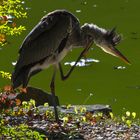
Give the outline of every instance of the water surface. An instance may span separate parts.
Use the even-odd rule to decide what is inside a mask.
[[[139,17],[140,10],[139,6],[140,2],[139,0],[118,0],[114,1],[110,0],[61,0],[57,1],[49,0],[29,0],[24,2],[23,2],[29,15],[27,19],[21,20],[22,24],[26,25],[27,30],[20,36],[16,37],[14,40],[10,38],[10,46],[0,50],[0,70],[12,72],[13,68],[12,62],[16,61],[19,47],[24,38],[29,32],[38,22],[41,18],[43,16],[49,12],[58,9],[66,9],[70,11],[78,17],[80,21],[81,25],[85,23],[93,23],[105,28],[110,29],[116,26],[118,33],[122,34],[123,38],[122,42],[116,47],[129,59],[132,64],[131,66],[125,64],[120,60],[105,53],[97,47],[94,44],[87,57],[95,60],[99,60],[99,64],[94,62],[87,66],[80,67],[76,67],[70,78],[64,82],[60,80],[59,72],[57,73],[56,84],[56,92],[60,99],[60,104],[94,104],[98,103],[111,105],[115,113],[119,113],[124,110],[137,111],[140,115],[140,108],[139,110],[140,102],[140,36],[140,15]],[[33,86],[41,88],[45,90],[50,91],[49,86],[53,69],[49,67],[49,69],[42,72],[32,78],[29,84]],[[74,62],[77,58],[80,53],[81,49],[76,49],[69,53],[69,54],[62,62],[65,73],[70,69],[71,65],[63,65],[67,62]],[[0,78],[0,87],[1,87],[9,82]]]

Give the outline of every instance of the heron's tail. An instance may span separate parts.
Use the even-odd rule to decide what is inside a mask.
[[[25,66],[19,70],[18,70],[16,66],[15,69],[15,70],[12,75],[12,80],[11,78],[12,82],[12,85],[13,89],[14,89],[20,86],[21,84],[23,88],[27,87],[27,85],[29,81],[30,77],[36,74],[42,70],[43,69],[37,69],[31,72],[31,70],[32,66],[28,65],[30,66]]]
[[[22,68],[21,70],[17,71],[16,72],[16,68],[12,75],[12,79],[11,79],[12,81],[12,85],[13,89],[14,89],[20,86],[21,85],[23,85],[23,87],[26,87],[28,83],[29,79],[28,81],[29,77],[29,73],[30,69],[28,68]]]

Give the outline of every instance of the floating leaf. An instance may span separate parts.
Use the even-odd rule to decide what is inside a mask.
[[[131,114],[128,110],[126,113],[127,118],[128,116],[129,118]]]
[[[136,112],[132,112],[132,118],[135,119],[136,117]]]

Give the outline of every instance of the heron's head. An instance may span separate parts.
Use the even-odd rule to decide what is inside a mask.
[[[110,29],[109,31],[102,28],[100,28],[97,26],[93,24],[87,24],[83,25],[83,30],[84,28],[87,29],[86,32],[89,33],[90,36],[92,36],[94,43],[99,47],[105,52],[112,55],[113,56],[117,57],[124,61],[125,63],[130,64],[130,63],[126,57],[117,49],[116,50],[116,46],[121,40],[121,36],[119,35],[115,32],[115,28],[114,27],[111,31]]]

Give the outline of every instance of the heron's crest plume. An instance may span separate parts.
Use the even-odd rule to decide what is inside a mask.
[[[111,46],[116,46],[121,40],[121,36],[117,34],[116,35],[115,29],[116,31],[116,27],[115,27],[111,30],[107,30],[103,28],[101,28],[94,24],[86,24],[88,23],[85,24],[81,27],[83,31],[87,34],[91,35],[93,37],[94,41],[97,45],[102,46],[100,45],[104,42],[109,42],[107,43],[113,45]]]

